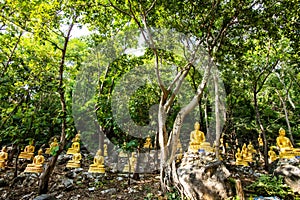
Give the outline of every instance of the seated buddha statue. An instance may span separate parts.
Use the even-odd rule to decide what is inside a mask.
[[[89,170],[88,172],[95,173],[105,173],[104,162],[104,157],[100,155],[102,154],[101,150],[100,148],[97,152],[95,158],[94,156],[93,164],[90,165]]]
[[[41,173],[43,170],[43,166],[42,166],[45,160],[44,161],[44,156],[42,154],[43,152],[41,148],[38,152],[38,155],[34,157],[33,162],[32,164],[28,164],[24,172],[37,173]]]
[[[152,147],[152,144],[150,136],[148,135],[144,144],[144,148],[149,149],[153,148]]]
[[[68,161],[67,165],[65,166],[68,168],[79,168],[81,166],[81,162],[80,164],[82,157],[79,151],[79,150],[75,153],[73,153],[72,159]]]
[[[8,158],[7,148],[5,145],[2,149],[2,151],[0,153],[0,168],[5,169],[6,163],[7,158]]]
[[[124,167],[123,172],[130,172],[128,171],[133,172],[135,171],[136,159],[135,154],[133,151],[132,154],[130,158],[129,159],[129,164],[126,164]],[[130,163],[130,167],[129,169],[129,165]]]
[[[24,148],[23,152],[21,152],[18,158],[21,159],[19,158],[29,159],[29,160],[33,158],[34,154],[35,146],[33,146],[33,142],[30,142],[29,145],[28,145]]]
[[[50,154],[53,149],[58,146],[57,138],[54,138],[53,143],[52,141],[49,148],[46,148],[46,149],[45,153],[48,154]]]
[[[122,149],[120,150],[122,151],[120,151],[118,156],[123,158],[126,157],[127,157],[127,152]],[[125,143],[124,141],[123,146],[126,147],[126,142]]]
[[[240,148],[238,148],[236,153],[235,156],[236,160],[235,164],[238,165],[248,166],[248,163],[245,161],[243,159],[242,152],[241,154]]]
[[[245,143],[244,143],[242,148],[242,152],[240,153],[242,153],[242,157],[244,161],[249,162],[253,162],[252,154],[253,153],[249,151]]]
[[[248,151],[250,151],[250,152],[255,154],[256,152],[256,150],[255,150],[253,145],[251,141],[250,141],[247,147]]]
[[[274,150],[273,151],[273,147],[272,146],[268,152],[269,159],[269,163],[273,162],[273,161],[277,160],[278,157],[277,156]]]
[[[179,150],[179,154],[176,155],[176,159],[175,162],[178,163],[182,160],[183,156],[183,151],[181,147]]]
[[[280,150],[279,157],[282,158],[293,158],[295,155],[295,153],[293,153],[298,151],[296,149],[295,152],[292,144],[289,138],[285,137],[285,130],[281,128],[279,130],[279,135],[276,139],[276,143]]]
[[[103,145],[104,153],[103,155],[106,156],[104,157],[108,156],[108,152],[107,147],[108,149],[107,144],[105,144]]]
[[[204,149],[206,151],[213,151],[213,149],[210,145],[210,143],[205,141],[206,139],[204,134],[201,130],[200,132],[200,125],[197,121],[194,126],[195,130],[191,132],[190,137],[189,151],[194,152],[198,152],[199,149]]]
[[[263,146],[263,141],[261,137],[259,136],[258,138],[258,142],[259,146]]]
[[[80,150],[80,134],[76,134],[75,138],[72,139],[72,144],[70,148],[68,149],[67,154],[74,154],[79,152]]]

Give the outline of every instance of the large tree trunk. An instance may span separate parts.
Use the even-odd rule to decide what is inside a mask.
[[[197,92],[189,104],[182,108],[177,115],[173,125],[172,133],[171,134],[169,140],[167,144],[167,148],[164,147],[163,149],[168,149],[170,153],[169,154],[167,158],[165,152],[161,151],[161,169],[160,176],[161,174],[162,187],[163,189],[167,189],[172,185],[174,185],[173,178],[169,175],[172,171],[172,167],[177,149],[177,145],[179,137],[182,124],[186,115],[188,114],[198,105],[199,99],[202,95],[205,87],[206,87],[207,82],[210,75],[211,66],[209,64],[205,70],[201,84],[198,87]],[[177,187],[180,188],[180,186]]]

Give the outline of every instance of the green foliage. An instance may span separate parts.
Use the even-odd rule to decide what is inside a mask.
[[[172,189],[172,190],[167,192],[166,195],[168,200],[180,200],[181,198],[181,197],[177,189],[173,188]]]
[[[265,175],[261,175],[257,181],[246,187],[246,189],[253,191],[256,195],[261,196],[277,196],[283,199],[293,199],[294,194],[291,189],[287,185],[283,183],[283,177],[281,176],[277,177],[275,176]]]
[[[58,149],[59,151],[59,146],[56,146],[50,149],[50,154],[53,156],[57,155]]]
[[[154,196],[154,194],[152,193],[147,193],[146,197],[144,197],[144,200],[152,200]]]

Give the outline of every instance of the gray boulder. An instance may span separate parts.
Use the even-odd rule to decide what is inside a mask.
[[[58,199],[48,194],[43,194],[41,195],[36,197],[32,200],[56,200]]]
[[[284,180],[286,184],[290,186],[294,193],[295,192],[300,193],[300,168],[292,165],[290,164],[285,164],[276,168],[274,172],[275,175],[280,175],[284,176]]]

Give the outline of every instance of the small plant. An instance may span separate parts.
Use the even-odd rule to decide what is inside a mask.
[[[180,196],[179,192],[174,188],[172,188],[172,190],[166,193],[167,197],[168,200],[180,200],[181,199]]]
[[[283,183],[283,178],[282,176],[276,177],[277,176],[261,175],[258,180],[250,185],[246,187],[246,189],[254,191],[257,195],[270,196],[277,196],[284,199],[294,199],[294,194],[290,188],[290,187]]]
[[[154,196],[153,193],[147,193],[147,196],[143,199],[146,200],[152,200]]]
[[[59,146],[56,146],[50,149],[50,153],[52,156],[56,156],[59,149]]]

